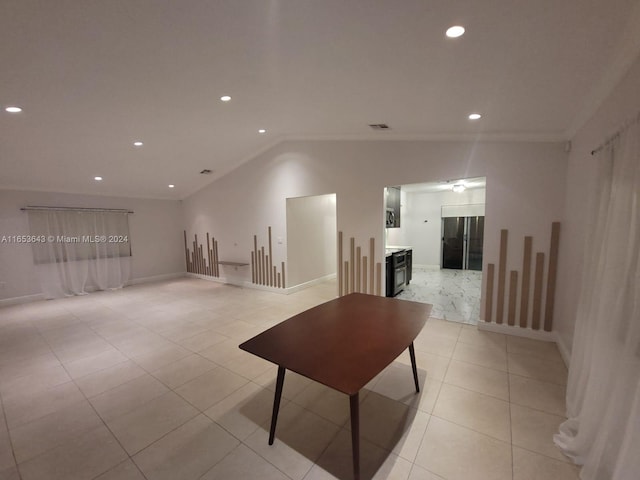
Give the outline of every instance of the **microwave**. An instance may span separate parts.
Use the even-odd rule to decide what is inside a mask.
[[[392,208],[387,208],[386,211],[386,226],[387,228],[391,228],[395,227],[395,216],[394,209]]]

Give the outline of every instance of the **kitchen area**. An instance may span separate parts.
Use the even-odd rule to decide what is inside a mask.
[[[386,296],[406,300],[433,304],[432,317],[470,324],[477,323],[480,313],[480,294],[482,278],[482,248],[484,233],[484,211],[486,180],[482,177],[447,181],[385,187],[385,254]]]

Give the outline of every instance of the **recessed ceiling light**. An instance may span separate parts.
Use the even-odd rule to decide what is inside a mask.
[[[169,184],[168,186],[169,188],[173,188],[176,186],[173,184]]]
[[[461,26],[453,26],[449,28],[448,28],[446,32],[446,36],[452,38],[456,38],[462,36],[465,32],[465,28]]]
[[[453,191],[459,193],[464,192],[466,188],[465,185],[461,184],[454,184],[452,188]]]
[[[22,108],[15,106],[9,106],[5,108],[5,111],[9,113],[18,113],[22,112]]]
[[[94,180],[98,181],[102,181],[103,179],[104,178],[100,176],[96,176],[95,175]]]
[[[141,141],[135,141],[133,144],[134,146],[139,147],[143,146],[143,142]]]
[[[229,102],[231,100],[231,96],[225,95],[221,97],[220,96],[220,100],[224,102]]]
[[[258,133],[262,134],[266,133],[266,129],[260,129],[259,128]]]
[[[482,116],[481,114],[477,113],[473,113],[468,116],[468,118],[471,120],[477,120],[481,118]]]

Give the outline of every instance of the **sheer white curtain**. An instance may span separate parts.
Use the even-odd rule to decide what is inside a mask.
[[[46,298],[85,294],[88,290],[121,288],[130,277],[131,255],[127,214],[123,212],[66,210],[29,210],[30,234],[43,241],[32,243],[34,260],[42,290]]]
[[[640,478],[640,265],[639,259],[640,241],[640,126],[637,120],[632,122],[598,154],[600,173],[597,195],[598,207],[588,231],[588,242],[586,247],[585,268],[573,345],[567,393],[568,420],[560,426],[560,431],[554,438],[557,445],[578,464],[582,464],[581,479],[586,480],[636,480]]]

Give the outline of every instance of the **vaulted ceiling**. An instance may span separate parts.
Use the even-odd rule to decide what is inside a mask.
[[[620,78],[636,56],[640,6],[637,0],[189,0],[2,0],[0,10],[0,187],[161,198],[183,198],[283,139],[459,139],[568,140]],[[444,31],[452,25],[463,25],[467,32],[460,38],[447,38]],[[389,130],[372,130],[368,124],[388,123]],[[6,113],[6,106],[21,106],[22,113]],[[472,112],[482,113],[480,121],[467,119]],[[200,175],[202,169],[212,169],[212,175]],[[228,103],[219,100],[224,94],[232,97]]]

